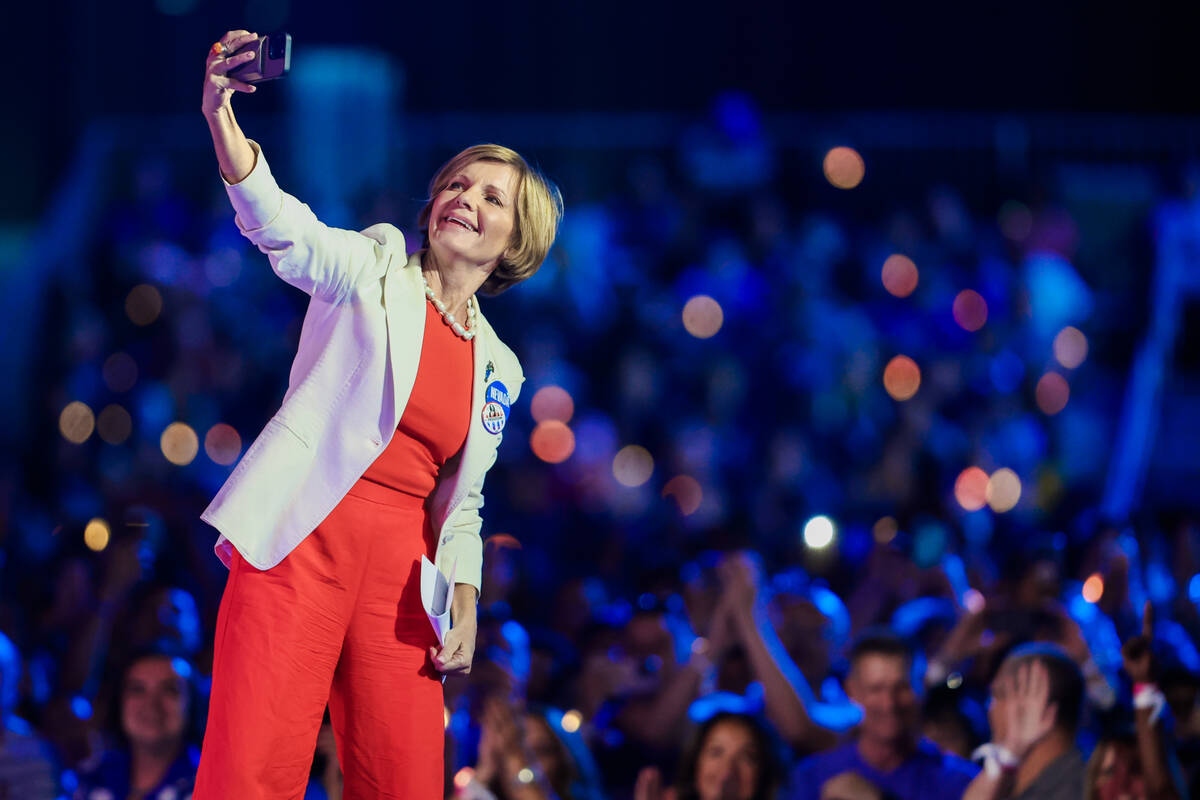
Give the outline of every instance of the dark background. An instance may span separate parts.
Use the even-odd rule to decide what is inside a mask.
[[[5,119],[0,142],[8,161],[3,217],[33,220],[59,177],[83,125],[97,116],[132,113],[196,112],[198,136],[205,133],[198,114],[199,87],[205,48],[228,28],[290,31],[298,58],[313,43],[374,47],[392,54],[407,70],[403,104],[410,111],[699,110],[720,90],[744,90],[766,111],[884,110],[1112,111],[1183,116],[1200,110],[1195,87],[1198,8],[1190,3],[933,2],[764,3],[556,2],[297,3],[286,0],[22,3],[6,38]],[[280,98],[263,92],[254,106],[268,111]]]

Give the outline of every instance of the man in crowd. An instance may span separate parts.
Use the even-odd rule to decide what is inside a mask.
[[[1084,680],[1078,667],[1063,651],[1054,645],[1035,643],[1017,648],[1005,659],[992,683],[989,722],[993,737],[992,742],[979,749],[984,753],[985,767],[972,782],[963,796],[964,800],[998,800],[1003,797],[1018,800],[1076,800],[1083,796],[1085,766],[1074,742],[1084,699]]]
[[[803,761],[793,774],[791,797],[797,800],[867,800],[885,797],[905,800],[958,800],[977,770],[967,761],[941,752],[930,742],[920,738],[920,703],[911,675],[911,654],[905,642],[892,634],[872,632],[860,638],[851,650],[846,689],[850,698],[862,709],[862,719],[852,738],[839,746]]]

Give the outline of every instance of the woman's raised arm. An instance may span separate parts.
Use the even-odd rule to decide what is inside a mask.
[[[236,184],[246,177],[255,165],[256,155],[238,125],[231,106],[231,98],[235,91],[253,93],[256,86],[229,77],[226,72],[254,58],[254,51],[250,50],[227,58],[223,53],[217,52],[215,46],[207,56],[202,102],[202,110],[208,123],[220,169],[227,182]],[[231,53],[256,38],[256,34],[240,30],[225,33],[218,42],[225,47],[224,53]]]

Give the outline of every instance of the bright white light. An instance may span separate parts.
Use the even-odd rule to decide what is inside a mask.
[[[818,515],[807,521],[803,530],[803,535],[805,543],[809,548],[820,549],[827,547],[833,541],[835,534],[835,525],[829,517],[822,515]]]

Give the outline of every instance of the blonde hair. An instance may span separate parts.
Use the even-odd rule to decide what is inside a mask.
[[[466,148],[443,165],[434,176],[429,185],[429,198],[418,216],[418,225],[425,235],[424,247],[429,248],[428,229],[434,198],[445,189],[453,177],[471,163],[485,161],[510,165],[517,173],[516,197],[514,203],[514,226],[511,240],[495,269],[482,285],[481,290],[485,295],[495,295],[532,276],[545,260],[556,236],[563,214],[562,196],[557,186],[513,149],[497,144],[480,144]]]

